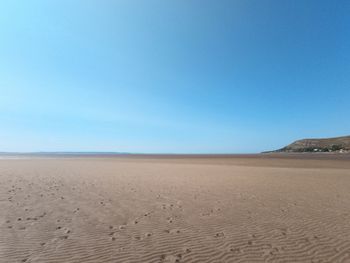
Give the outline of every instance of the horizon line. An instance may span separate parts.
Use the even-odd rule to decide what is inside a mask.
[[[103,151],[22,151],[3,151],[5,152],[0,151],[0,155],[13,154],[28,155],[32,154],[36,155],[55,154],[53,155],[67,154],[71,154],[72,155],[77,154],[90,155],[94,154],[109,155],[226,155],[257,154],[264,153],[266,152],[262,152],[240,153],[213,153],[209,152],[205,153],[178,153],[166,152],[162,153],[152,152],[125,152]]]

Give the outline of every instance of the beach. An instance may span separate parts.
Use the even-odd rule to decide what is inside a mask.
[[[76,262],[350,262],[350,155],[268,154],[264,155],[238,155],[200,156],[172,155],[78,156],[42,157],[0,158],[0,262],[6,263],[19,262],[43,263]]]

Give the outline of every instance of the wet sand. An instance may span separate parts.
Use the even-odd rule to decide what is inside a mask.
[[[48,156],[23,156],[19,159],[0,159],[0,262],[152,262],[350,262],[350,155],[266,154],[267,155],[177,156],[140,155],[136,156]]]

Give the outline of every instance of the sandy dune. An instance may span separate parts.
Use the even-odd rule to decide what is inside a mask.
[[[280,158],[268,156],[264,157],[241,157],[199,158],[172,157],[166,158],[151,157],[147,158],[44,158],[0,160],[0,262],[40,262],[44,263],[63,262],[350,262],[350,158],[310,158],[287,156]]]

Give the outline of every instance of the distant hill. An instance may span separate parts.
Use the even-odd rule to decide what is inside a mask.
[[[304,139],[296,141],[286,146],[281,149],[274,151],[277,152],[350,152],[350,136],[344,136],[342,137],[329,138],[315,139]]]

